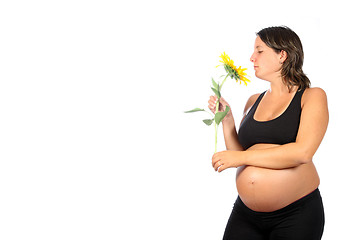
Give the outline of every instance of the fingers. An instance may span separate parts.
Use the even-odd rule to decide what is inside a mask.
[[[214,170],[218,172],[220,172],[226,169],[225,164],[222,163],[220,159],[214,166]]]
[[[220,172],[225,169],[224,167],[224,163],[222,162],[221,161],[220,153],[216,153],[213,155],[212,162],[212,163],[214,170]]]
[[[224,164],[221,163],[221,161],[218,161],[215,165],[214,170],[220,172],[222,169],[224,165]]]
[[[215,113],[216,107],[217,97],[215,96],[210,96],[210,98],[208,102],[209,106],[208,104],[208,107],[213,113]]]

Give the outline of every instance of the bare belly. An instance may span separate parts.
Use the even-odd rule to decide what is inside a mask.
[[[320,182],[316,169],[313,163],[311,161],[310,163],[301,165],[297,167],[293,168],[278,170],[262,168],[250,166],[243,166],[238,168],[236,176],[236,184],[239,196],[244,203],[251,209],[255,211],[266,212],[274,211],[282,208],[310,193],[318,187]],[[272,144],[257,144],[247,150],[256,149],[262,149],[277,146]]]

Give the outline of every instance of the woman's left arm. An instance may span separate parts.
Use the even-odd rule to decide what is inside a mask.
[[[296,142],[286,144],[271,148],[245,151],[224,151],[213,154],[212,163],[215,170],[220,172],[231,167],[238,167],[243,165],[247,165],[265,168],[276,169],[282,169],[295,167],[312,161],[312,158],[319,146],[325,134],[329,119],[326,93],[321,88],[312,88],[305,91],[303,98],[303,104],[300,122]]]

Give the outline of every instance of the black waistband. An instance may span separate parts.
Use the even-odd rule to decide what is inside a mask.
[[[312,192],[307,195],[284,207],[280,209],[270,212],[261,212],[255,211],[247,207],[242,201],[238,195],[238,197],[235,204],[239,204],[245,211],[251,214],[253,214],[261,216],[266,216],[279,214],[287,212],[300,206],[309,200],[316,197],[320,197],[320,192],[318,188]]]

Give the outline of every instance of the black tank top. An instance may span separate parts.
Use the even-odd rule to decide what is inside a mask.
[[[279,116],[274,119],[267,121],[256,121],[254,118],[254,114],[259,104],[265,93],[264,91],[258,98],[244,119],[240,126],[238,133],[238,138],[239,142],[245,150],[254,145],[258,143],[283,144],[295,142],[299,126],[300,120],[301,110],[301,98],[303,94],[304,90],[297,91],[286,110]]]

